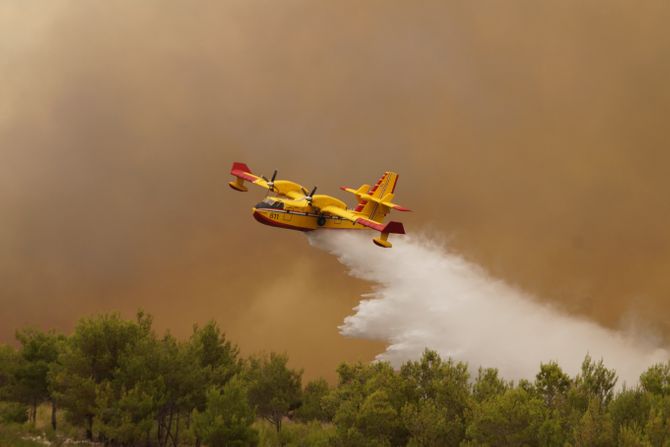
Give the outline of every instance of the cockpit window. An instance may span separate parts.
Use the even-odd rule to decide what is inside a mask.
[[[280,201],[272,198],[271,197],[267,197],[256,205],[256,208],[277,209],[282,209],[284,208],[284,204]]]

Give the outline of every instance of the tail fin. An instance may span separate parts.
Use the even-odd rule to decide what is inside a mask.
[[[380,204],[379,202],[386,197],[388,202],[391,200],[399,177],[397,173],[391,172],[385,172],[383,176],[373,185],[366,194],[379,200],[377,201],[366,200],[362,198],[355,209],[356,212],[359,212],[368,217],[369,219],[381,222],[388,213],[389,212],[389,208]],[[390,193],[391,197],[387,198]]]

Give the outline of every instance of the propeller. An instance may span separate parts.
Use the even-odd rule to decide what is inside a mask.
[[[276,170],[274,170],[273,174],[270,180],[268,180],[265,176],[261,176],[266,182],[268,187],[268,191],[276,192],[275,191],[274,186],[274,182],[276,178],[278,171]]]
[[[311,205],[313,196],[317,189],[317,185],[316,187],[315,185],[311,192],[307,195],[305,197],[306,202]]]
[[[274,191],[274,182],[278,172],[277,170],[274,170],[273,174],[270,181],[268,182],[267,183],[269,188]]]

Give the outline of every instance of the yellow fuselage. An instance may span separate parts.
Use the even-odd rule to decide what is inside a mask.
[[[319,229],[366,229],[366,227],[341,217],[329,215],[321,214],[314,208],[305,201],[285,200],[277,198],[269,198],[258,204],[253,209],[253,215],[256,220],[266,225],[301,231],[311,231]]]

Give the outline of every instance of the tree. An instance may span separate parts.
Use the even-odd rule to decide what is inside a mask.
[[[665,446],[670,444],[670,396],[657,396],[651,395],[651,406],[648,419],[645,425],[645,432],[652,445],[657,446]]]
[[[626,436],[629,440],[633,431],[645,426],[650,414],[652,396],[639,388],[633,389],[623,389],[613,398],[608,407],[607,410],[611,418],[616,435],[620,437],[622,429],[626,428],[628,432]]]
[[[394,407],[386,391],[382,389],[378,389],[359,399],[341,403],[334,419],[337,430],[337,445],[354,446],[383,446],[387,445],[394,446],[405,445],[405,435],[400,443],[397,435],[399,431],[404,430],[398,411]]]
[[[555,408],[561,405],[567,397],[567,393],[570,388],[572,381],[568,375],[563,372],[559,365],[554,361],[549,363],[540,365],[540,371],[536,376],[534,386],[538,393],[543,399],[546,405],[550,408]]]
[[[99,434],[99,438],[109,445],[133,445],[143,441],[148,442],[154,427],[154,422],[160,424],[163,420],[157,417],[159,408],[165,403],[165,370],[170,370],[173,353],[161,345],[165,340],[158,341],[153,332],[146,329],[118,356],[116,367],[112,377],[95,385],[95,397],[93,430]],[[167,443],[166,436],[158,436],[158,445],[164,447]],[[168,335],[167,340],[175,341]],[[157,430],[160,435],[164,434]]]
[[[583,408],[586,409],[592,399],[596,399],[601,406],[606,406],[612,398],[614,393],[614,387],[617,381],[616,373],[614,370],[608,369],[604,366],[602,359],[596,364],[588,354],[582,364],[580,373],[575,380],[575,390],[577,399],[581,401]]]
[[[14,401],[20,396],[17,392],[16,379],[16,373],[19,363],[19,355],[13,348],[4,345],[0,345],[0,423],[8,423],[12,422],[19,423],[25,423],[28,419],[28,408],[25,404]]]
[[[157,344],[157,353],[158,365],[156,366],[157,376],[154,395],[158,404],[156,417],[159,445],[166,445],[169,439],[176,447],[179,443],[182,425],[188,428],[192,411],[196,408],[203,410],[206,403],[206,390],[215,384],[220,387],[221,381],[214,381],[211,374],[212,365],[203,367],[191,343],[180,343],[170,335],[166,335]],[[141,353],[139,358],[141,362]]]
[[[16,393],[15,392],[16,371],[18,367],[19,359],[18,353],[11,347],[4,345],[0,345],[0,400],[8,400],[13,398]]]
[[[211,373],[224,364],[223,357],[213,356],[207,364],[202,362],[197,349],[189,342],[180,342],[168,333],[160,340],[149,330],[143,334],[119,356],[117,368],[112,379],[97,386],[96,410],[94,428],[109,443],[132,444],[151,437],[153,432],[159,447],[180,445],[180,437],[189,426],[192,410],[197,407],[204,412],[206,402],[206,389],[221,382]],[[215,351],[217,342],[209,346]],[[222,340],[217,334],[215,340]]]
[[[647,437],[639,426],[635,425],[624,425],[619,432],[618,441],[618,445],[621,447],[652,447],[652,445],[649,441]]]
[[[100,435],[107,445],[136,445],[143,440],[148,442],[153,427],[156,404],[155,397],[149,388],[140,383],[129,389],[122,388],[119,392],[110,382],[103,382],[97,389],[95,418],[93,427]]]
[[[144,337],[151,336],[151,318],[140,311],[135,322],[122,320],[118,314],[104,315],[93,318],[80,320],[73,334],[68,340],[49,373],[49,378],[55,401],[62,407],[68,410],[67,414],[72,423],[85,427],[88,440],[93,438],[93,424],[96,413],[96,397],[98,389],[114,379],[123,356]]]
[[[613,425],[610,416],[606,413],[605,408],[600,401],[598,396],[593,396],[590,400],[586,411],[573,429],[573,438],[575,447],[608,447],[615,444],[615,438]]]
[[[645,391],[658,396],[665,396],[670,395],[670,362],[663,364],[659,363],[652,366],[640,376],[640,384]]]
[[[21,345],[19,352],[19,361],[15,373],[16,396],[18,400],[29,405],[31,410],[29,418],[34,424],[36,419],[37,405],[42,402],[48,400],[52,400],[52,415],[51,420],[54,431],[56,427],[56,405],[50,394],[48,378],[49,367],[56,361],[59,354],[61,344],[64,338],[52,332],[46,333],[33,329],[24,329],[16,332],[16,337]]]
[[[206,371],[208,382],[218,386],[223,386],[227,381],[241,370],[241,363],[239,359],[239,348],[234,344],[227,340],[225,334],[221,332],[217,325],[214,321],[211,321],[201,328],[194,326],[193,333],[191,337],[189,347],[198,365]]]
[[[471,420],[466,431],[467,437],[477,445],[539,446],[539,432],[542,422],[545,418],[545,405],[539,398],[533,396],[521,387],[507,390],[504,394],[497,395],[474,406]]]
[[[569,420],[561,410],[546,408],[544,419],[539,428],[538,435],[539,445],[546,447],[561,447],[565,446],[571,429]]]
[[[467,406],[470,393],[468,381],[470,377],[466,364],[462,362],[454,362],[451,358],[444,362],[435,351],[425,350],[419,361],[409,361],[402,365],[399,373],[406,397],[410,401],[417,401],[423,398],[429,398],[444,402],[446,406],[450,407],[453,414],[462,414],[462,410]]]
[[[479,402],[489,399],[502,394],[511,387],[511,384],[499,378],[497,369],[493,368],[487,368],[485,369],[479,368],[477,377],[473,385],[473,397]]]
[[[272,353],[268,356],[264,356],[251,358],[248,371],[249,387],[249,400],[256,408],[257,414],[266,419],[275,426],[277,433],[281,430],[282,421],[290,412],[298,407],[301,399],[301,380],[302,372],[287,368],[288,357],[284,354]]]
[[[454,362],[451,358],[444,362],[435,351],[425,350],[420,360],[407,362],[400,367],[399,378],[401,382],[402,398],[400,405],[404,412],[405,426],[412,431],[409,427],[416,426],[423,419],[431,417],[432,405],[425,401],[432,401],[438,411],[443,413],[445,422],[444,431],[441,435],[447,445],[457,445],[464,438],[465,430],[465,415],[471,405],[471,398],[469,380],[470,376],[466,364],[462,362]],[[484,394],[484,388],[491,384],[491,390],[501,384],[492,384],[497,378],[497,372],[492,370],[482,374],[487,375],[485,379],[480,380],[478,388]],[[484,380],[492,379],[490,383],[484,384]],[[416,429],[412,437],[417,438]],[[408,408],[402,408],[407,404]]]
[[[367,396],[360,407],[360,411],[357,416],[357,425],[361,433],[368,439],[376,439],[385,442],[391,443],[393,433],[399,424],[398,413],[391,403],[386,391],[380,389],[373,392]]]
[[[560,367],[555,361],[545,364],[541,364],[539,371],[532,386],[532,392],[542,400],[546,408],[545,417],[540,427],[539,432],[540,445],[562,447],[568,439],[573,423],[581,417],[583,411],[581,408],[574,414],[568,398],[569,393],[573,386],[573,381]]]
[[[195,433],[210,447],[237,447],[256,446],[258,442],[258,432],[251,427],[256,416],[249,404],[247,396],[247,390],[243,380],[236,376],[228,381],[221,391],[215,387],[211,387],[206,394],[206,407],[203,413],[194,410],[193,420]]]
[[[323,404],[323,399],[327,396],[330,391],[329,384],[322,378],[308,382],[302,394],[302,403],[295,413],[297,419],[304,421],[316,420],[323,422],[331,421],[334,415]]]
[[[442,407],[436,404],[433,400],[428,399],[419,402],[418,404],[406,404],[402,410],[402,418],[404,425],[410,433],[408,447],[424,447],[450,445],[453,427],[450,427],[450,422],[446,418],[446,413]]]
[[[185,372],[191,392],[183,395],[181,399],[186,406],[204,411],[206,403],[206,392],[209,386],[223,387],[230,378],[241,371],[242,365],[239,356],[239,347],[227,340],[224,333],[220,330],[215,322],[211,321],[201,328],[195,325],[184,355],[189,363],[190,371]],[[196,445],[201,441],[196,440]]]
[[[400,415],[402,408],[406,401],[402,380],[388,362],[376,362],[372,364],[343,364],[338,367],[339,386],[324,398],[325,407],[334,412],[334,422],[336,426],[336,445],[375,446],[380,445],[405,446],[409,437],[409,433]]]

